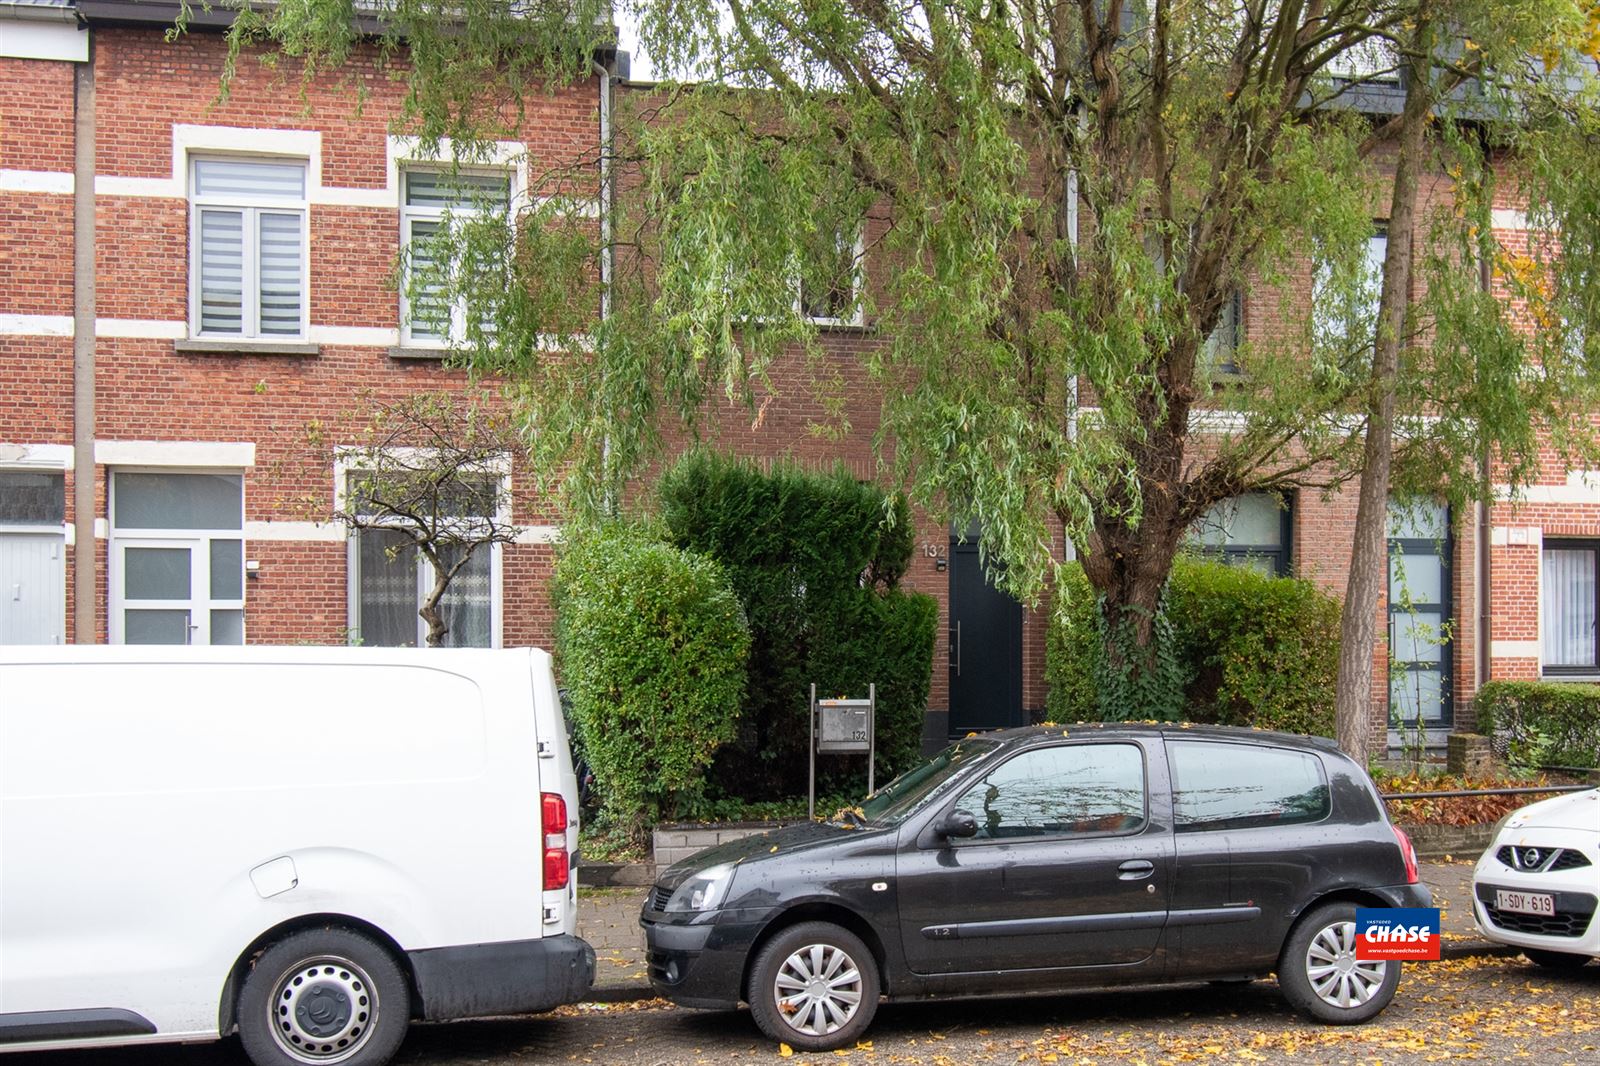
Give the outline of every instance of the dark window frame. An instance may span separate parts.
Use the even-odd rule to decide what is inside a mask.
[[[1420,661],[1399,662],[1394,658],[1396,601],[1387,591],[1392,583],[1391,569],[1397,545],[1401,548],[1401,555],[1437,555],[1441,563],[1441,602],[1409,600],[1407,613],[1420,610],[1438,611],[1443,626],[1454,622],[1453,561],[1455,545],[1452,511],[1447,504],[1444,509],[1445,526],[1443,538],[1391,537],[1386,535],[1385,581],[1389,660],[1389,679],[1386,689],[1386,702],[1388,706],[1388,729],[1410,729],[1410,724],[1396,718],[1392,699],[1387,695],[1392,689],[1395,670],[1411,672],[1432,667],[1431,663]],[[1423,729],[1451,729],[1454,723],[1453,689],[1455,640],[1451,638],[1440,643],[1440,716],[1437,721],[1423,719]]]
[[[1220,561],[1229,565],[1239,565],[1254,559],[1269,559],[1272,564],[1272,577],[1289,577],[1293,575],[1293,522],[1297,501],[1293,492],[1259,492],[1245,493],[1240,496],[1260,495],[1277,498],[1280,526],[1279,545],[1262,545],[1246,544],[1213,546],[1200,543],[1196,539],[1189,542],[1188,550],[1199,557]]]
[[[1545,591],[1544,585],[1545,573],[1542,556],[1545,550],[1565,550],[1588,551],[1596,556],[1595,609],[1596,626],[1600,628],[1600,538],[1588,537],[1555,537],[1543,539],[1541,546],[1539,604],[1541,630],[1540,635],[1540,677],[1558,678],[1591,678],[1600,672],[1600,633],[1596,634],[1594,664],[1545,664],[1544,659],[1542,620]]]

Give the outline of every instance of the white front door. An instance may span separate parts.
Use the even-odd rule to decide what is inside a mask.
[[[112,482],[112,532],[110,552],[110,630],[113,643],[144,644],[242,644],[244,640],[244,607],[241,479],[239,475],[166,471],[115,471]]]
[[[65,539],[60,533],[0,532],[0,644],[59,644],[65,642]]]

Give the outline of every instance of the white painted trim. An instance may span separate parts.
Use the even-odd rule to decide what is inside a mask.
[[[70,195],[75,191],[74,173],[69,172],[37,171],[11,169],[0,169],[0,192],[57,194]]]
[[[392,327],[310,325],[306,331],[305,343],[348,346],[391,347],[399,344],[399,329]],[[96,332],[98,336],[111,338],[176,340],[189,338],[188,324],[181,321],[101,318],[96,320]],[[260,343],[264,338],[241,338],[248,343]]]
[[[1533,659],[1537,660],[1540,656],[1540,640],[1496,640],[1491,642],[1491,657],[1495,659]]]
[[[1600,505],[1600,471],[1575,470],[1567,472],[1565,485],[1537,484],[1513,490],[1507,485],[1495,485],[1496,501],[1516,503],[1587,504]]]
[[[392,347],[400,343],[400,332],[398,328],[313,325],[308,328],[306,336],[310,343],[345,346]]]
[[[96,336],[110,338],[151,339],[183,339],[188,337],[187,324],[181,321],[100,318],[95,321]]]
[[[513,542],[518,545],[546,545],[562,543],[563,538],[562,527],[551,525],[528,526],[521,530]]]
[[[133,441],[100,440],[95,442],[95,462],[100,465],[119,466],[217,468],[241,469],[255,466],[255,446],[254,442]]]
[[[0,335],[58,337],[72,337],[74,333],[74,321],[71,315],[43,315],[0,313]]]
[[[322,164],[322,135],[319,131],[176,124],[172,127],[172,163],[169,177],[96,176],[95,193],[106,196],[188,198],[188,160],[191,153],[211,153],[258,156],[290,156],[307,161],[307,201],[310,205],[359,207],[398,210],[400,203],[399,171],[405,163],[450,163],[455,148],[449,138],[442,139],[437,154],[424,152],[417,138],[389,136],[386,142],[386,185],[380,188],[323,185]],[[526,147],[518,141],[497,141],[483,157],[461,160],[462,165],[514,168],[517,175],[516,190],[527,189]]]
[[[1491,222],[1492,228],[1502,230],[1528,230],[1528,222],[1526,212],[1520,209],[1494,209],[1491,213]]]
[[[108,520],[103,517],[96,517],[93,521],[93,535],[96,540],[106,540],[109,536],[109,527]]]
[[[1542,547],[1543,530],[1537,526],[1496,526],[1491,529],[1491,546],[1502,547]]]
[[[7,58],[69,62],[87,62],[89,57],[89,35],[87,30],[80,30],[75,21],[58,21],[50,22],[4,18],[0,22],[5,27],[0,33],[0,57]]]
[[[245,521],[243,535],[247,542],[343,542],[347,535],[344,524],[335,522],[292,521]]]
[[[75,453],[72,445],[52,444],[28,444],[0,443],[0,468],[14,469],[73,470]]]

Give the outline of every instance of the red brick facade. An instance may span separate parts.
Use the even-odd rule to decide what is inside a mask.
[[[302,85],[297,71],[245,61],[226,100],[217,91],[226,47],[217,35],[197,31],[167,44],[159,27],[91,27],[97,140],[95,164],[95,436],[104,453],[90,470],[74,470],[61,456],[73,443],[73,252],[74,62],[0,57],[0,468],[64,469],[68,496],[63,534],[70,531],[74,491],[90,483],[96,496],[96,633],[76,634],[67,606],[64,640],[111,639],[109,472],[121,468],[195,469],[194,452],[159,446],[220,443],[249,458],[226,468],[243,474],[245,557],[256,564],[245,592],[245,630],[251,643],[341,642],[349,632],[348,549],[340,534],[315,530],[275,481],[308,421],[334,421],[364,389],[381,398],[463,382],[435,360],[396,357],[400,307],[393,277],[400,237],[397,167],[405,165],[388,127],[399,112],[401,85],[379,69],[373,54],[358,54],[345,71]],[[202,154],[279,153],[308,163],[309,353],[195,351],[190,338],[191,207],[188,188],[189,159]],[[1494,677],[1538,676],[1541,538],[1600,536],[1600,493],[1569,484],[1555,467],[1527,506],[1495,508],[1492,525]],[[718,444],[742,455],[845,462],[862,477],[873,476],[877,409],[860,354],[874,340],[869,332],[837,328],[824,337],[845,379],[853,432],[842,442],[813,435],[809,424],[823,416],[796,367],[774,373],[777,396],[753,424],[742,410],[722,420],[713,433]],[[504,645],[550,644],[553,624],[546,588],[553,557],[545,535],[503,549],[496,595]],[[601,82],[596,78],[538,99],[521,137],[529,171],[596,153]],[[1292,502],[1294,571],[1343,595],[1355,507],[1353,489],[1325,498],[1308,491]],[[1456,633],[1451,649],[1457,725],[1466,725],[1476,683],[1478,588],[1474,516],[1458,516],[1451,569]],[[936,597],[948,618],[950,538],[946,527],[920,515],[909,584]],[[1021,663],[1023,708],[1044,706],[1044,610],[1024,616]],[[930,710],[949,707],[949,663],[944,639],[936,643]],[[1244,329],[1260,336],[1271,332],[1269,301],[1246,302]],[[1385,722],[1387,650],[1379,647],[1373,729]],[[536,528],[553,522],[549,510],[523,502],[514,518]],[[69,551],[65,579],[69,606],[74,582]],[[333,494],[333,470],[313,490]]]

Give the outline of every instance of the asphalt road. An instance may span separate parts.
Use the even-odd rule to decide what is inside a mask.
[[[673,1008],[658,1001],[581,1005],[541,1017],[414,1026],[396,1061],[409,1066],[500,1066],[567,1062],[645,1066],[782,1062],[963,1066],[968,1063],[1145,1064],[1270,1062],[1391,1064],[1467,1060],[1481,1063],[1600,1064],[1600,962],[1568,974],[1538,969],[1517,957],[1472,957],[1448,962],[1413,964],[1392,1006],[1371,1025],[1351,1028],[1320,1027],[1287,1011],[1270,979],[1245,986],[1205,986],[1093,993],[1047,999],[884,1006],[862,1046],[842,1053],[790,1056],[760,1036],[744,1012],[707,1013]],[[249,1066],[235,1040],[216,1045],[7,1056],[7,1066]]]

